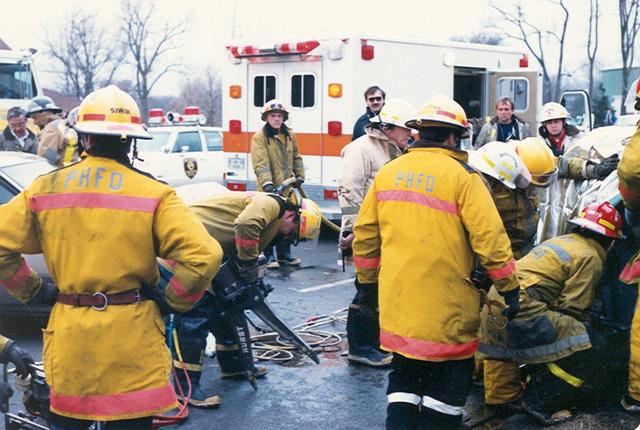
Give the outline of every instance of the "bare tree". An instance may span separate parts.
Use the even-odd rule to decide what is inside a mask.
[[[115,73],[124,56],[124,52],[121,45],[114,41],[105,28],[99,25],[97,14],[79,10],[68,15],[64,22],[70,24],[61,28],[56,35],[47,37],[46,43],[48,54],[60,63],[63,92],[67,94],[82,98],[97,88],[107,85],[112,82]]]
[[[599,20],[600,16],[599,7],[599,0],[589,0],[590,2],[589,26],[587,44],[587,52],[589,72],[589,81],[588,88],[590,97],[594,97],[594,87],[595,83],[594,78],[594,74],[595,60],[599,42]]]
[[[622,97],[620,113],[623,115],[626,114],[625,100],[629,87],[629,76],[631,68],[633,64],[634,56],[634,47],[635,39],[640,29],[639,14],[639,0],[619,0],[619,16],[621,28],[621,41],[622,71]]]
[[[179,39],[187,30],[190,17],[173,20],[160,20],[157,15],[156,4],[153,0],[121,0],[121,13],[122,23],[121,30],[126,40],[126,45],[135,69],[135,91],[144,118],[146,118],[149,106],[148,102],[149,94],[160,79],[168,73],[177,70],[180,65],[176,62],[164,62],[167,53],[179,48]]]
[[[195,105],[200,107],[203,113],[207,118],[207,124],[216,126],[220,126],[222,121],[221,114],[222,101],[221,84],[218,71],[214,67],[209,67],[198,73],[194,73],[188,80],[182,81],[180,95],[178,98],[178,109],[188,105]]]
[[[489,33],[478,33],[467,36],[454,36],[450,39],[454,41],[465,42],[482,44],[489,45],[500,45],[504,39],[503,34]]]
[[[562,19],[560,32],[543,28],[529,20],[525,13],[522,0],[518,0],[511,11],[496,5],[491,7],[498,12],[508,27],[501,29],[507,37],[523,42],[528,49],[541,66],[543,76],[545,101],[559,99],[562,86],[564,51],[569,18],[569,12],[564,0],[546,0],[547,3],[559,6],[559,14]],[[549,38],[555,41],[551,46],[557,46],[558,59],[557,70],[554,77],[555,83],[552,82],[551,62],[548,55],[549,45],[544,45]],[[554,15],[552,11],[546,11],[545,16]]]

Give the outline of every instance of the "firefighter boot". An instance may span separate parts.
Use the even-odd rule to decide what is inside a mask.
[[[294,257],[291,253],[291,242],[285,239],[281,238],[277,238],[275,242],[276,243],[277,261],[280,266],[299,266],[303,261],[298,257]]]
[[[207,394],[200,385],[201,371],[195,371],[187,370],[186,375],[184,369],[178,367],[176,370],[179,386],[176,390],[179,398],[184,399],[189,393],[189,384],[191,388],[191,395],[188,400],[188,404],[197,408],[210,408],[217,407],[221,402],[220,396]]]
[[[377,318],[377,313],[369,309],[354,304],[350,304],[348,312],[347,327],[347,337],[349,345],[349,352],[347,357],[349,361],[374,367],[383,367],[389,365],[392,359],[392,355],[384,353],[379,350],[379,324]]]

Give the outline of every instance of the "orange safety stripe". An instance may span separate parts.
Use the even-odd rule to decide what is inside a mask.
[[[87,113],[82,115],[81,120],[82,121],[106,121],[106,115],[104,114],[97,114]],[[130,122],[134,124],[141,124],[142,122],[141,117],[135,116],[130,116]]]
[[[389,190],[385,191],[376,192],[377,201],[399,201],[415,203],[427,207],[447,213],[457,215],[458,211],[457,205],[454,203],[412,191],[402,190]]]
[[[635,261],[637,262],[627,264],[621,273],[619,277],[620,280],[628,284],[634,283],[640,275],[640,261]]]
[[[618,188],[623,198],[628,199],[636,199],[640,198],[640,191],[632,191],[627,189],[623,186],[621,182],[619,182]]]
[[[516,263],[512,256],[512,258],[508,263],[502,267],[490,270],[486,270],[488,274],[493,281],[496,281],[510,276],[514,274],[516,270]]]
[[[21,287],[30,279],[32,271],[30,267],[24,259],[23,263],[12,277],[6,280],[0,281],[0,286],[1,286],[7,289],[16,289]]]
[[[259,240],[255,239],[244,239],[239,237],[235,237],[235,242],[237,247],[244,248],[249,248],[254,247],[259,245]]]
[[[50,391],[50,402],[52,411],[56,413],[69,414],[82,417],[93,418],[110,418],[125,417],[133,415],[138,415],[142,416],[149,415],[177,406],[177,398],[172,385],[168,384],[162,387],[117,394],[68,395],[57,395],[52,387]]]
[[[351,141],[351,135],[331,136],[327,134],[315,133],[295,133],[295,134],[301,156],[332,156],[339,157],[343,148]],[[223,150],[227,153],[250,153],[251,138],[254,133],[250,132],[235,133],[223,132]]]
[[[194,303],[200,300],[206,291],[202,291],[194,293],[190,293],[182,284],[175,275],[170,279],[170,284],[173,288],[176,296],[183,300]]]
[[[55,193],[35,196],[29,198],[29,205],[31,209],[35,213],[46,210],[66,208],[89,208],[112,209],[131,211],[136,211],[154,213],[160,202],[159,198],[151,198],[109,194],[103,193]]]
[[[362,257],[354,255],[353,258],[354,267],[363,269],[370,268],[377,268],[380,264],[380,257]]]
[[[474,355],[480,343],[479,339],[464,343],[448,344],[406,337],[382,330],[380,332],[380,344],[386,350],[397,352],[401,354],[420,359],[446,360],[451,359],[461,359],[470,357]]]

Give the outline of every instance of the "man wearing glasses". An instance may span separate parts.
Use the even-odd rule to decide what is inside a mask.
[[[26,126],[26,113],[20,106],[14,106],[7,111],[7,120],[8,124],[0,136],[0,151],[14,151],[31,153],[36,154],[38,142],[37,136],[30,130]]]
[[[380,87],[375,85],[366,89],[364,93],[364,97],[367,104],[366,112],[361,116],[359,117],[354,126],[352,137],[352,141],[357,139],[365,134],[364,127],[369,123],[370,119],[379,113],[384,105],[386,94]]]

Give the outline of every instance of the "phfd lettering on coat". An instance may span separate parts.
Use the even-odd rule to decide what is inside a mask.
[[[394,184],[396,188],[414,189],[420,191],[424,191],[429,193],[433,192],[435,181],[435,176],[420,173],[399,171],[396,175],[395,184]]]
[[[124,177],[121,173],[109,170],[103,167],[97,167],[93,172],[91,167],[87,167],[78,174],[78,170],[72,170],[68,172],[64,180],[64,188],[98,188],[107,181],[109,188],[114,191],[122,189]]]

